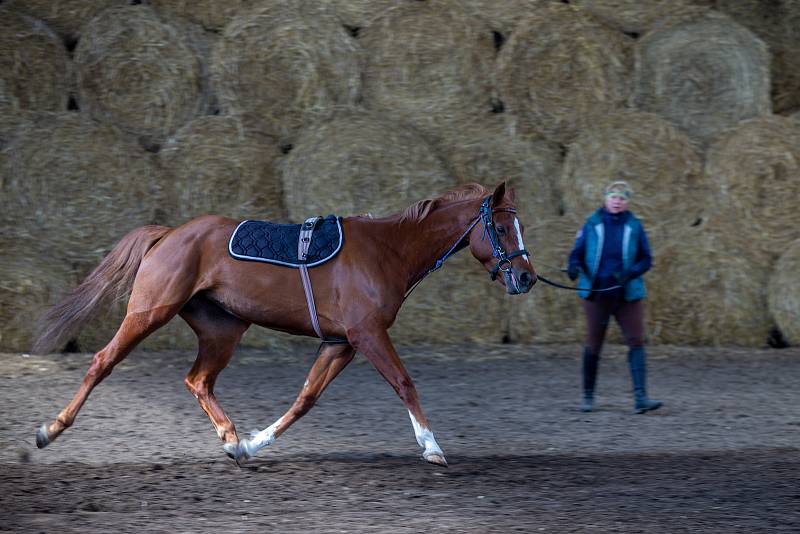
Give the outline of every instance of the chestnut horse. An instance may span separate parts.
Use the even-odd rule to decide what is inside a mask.
[[[228,253],[228,241],[239,221],[217,216],[202,216],[176,228],[145,226],[129,232],[84,281],[45,316],[45,327],[34,348],[38,352],[49,352],[74,335],[107,297],[124,295],[130,289],[127,313],[113,339],[96,354],[75,396],[52,423],[42,425],[36,436],[37,447],[44,448],[72,424],[89,394],[138,343],[179,314],[192,328],[200,341],[197,358],[185,379],[185,385],[198,400],[222,440],[224,451],[240,464],[271,443],[313,406],[326,387],[353,358],[357,351],[362,353],[397,392],[407,409],[425,461],[446,466],[445,457],[422,410],[414,385],[387,334],[409,290],[448,256],[468,245],[473,256],[512,294],[528,293],[537,278],[523,243],[523,228],[516,216],[514,192],[502,182],[492,192],[477,184],[468,184],[434,199],[421,200],[398,215],[376,219],[362,216],[343,218],[344,244],[337,257],[309,271],[317,301],[318,322],[325,338],[341,338],[344,343],[323,343],[300,394],[286,413],[267,428],[239,441],[236,430],[214,395],[215,380],[231,358],[242,335],[252,323],[297,335],[315,336],[298,270],[270,264],[234,260]]]

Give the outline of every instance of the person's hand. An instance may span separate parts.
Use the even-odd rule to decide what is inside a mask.
[[[623,285],[629,281],[631,277],[631,275],[628,271],[624,270],[622,271],[616,272],[612,275],[619,285]]]
[[[578,266],[573,264],[568,266],[567,273],[568,278],[572,281],[574,281],[578,278],[579,274],[579,268]]]

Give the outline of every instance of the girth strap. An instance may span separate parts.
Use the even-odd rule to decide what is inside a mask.
[[[316,216],[307,219],[301,226],[298,243],[298,260],[300,264],[299,269],[313,328],[318,337],[325,340],[320,328],[310,278],[308,274],[308,269],[305,263],[310,246],[314,229],[317,223],[322,217]]]

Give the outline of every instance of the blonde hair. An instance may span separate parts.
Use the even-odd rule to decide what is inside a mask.
[[[620,194],[626,198],[630,198],[633,192],[630,186],[627,182],[622,180],[618,180],[611,183],[606,186],[604,190],[604,198],[612,194]]]

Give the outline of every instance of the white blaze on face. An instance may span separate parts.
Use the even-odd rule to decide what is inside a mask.
[[[416,419],[413,414],[409,410],[409,414],[418,444],[424,448],[423,457],[427,458],[429,456],[434,454],[444,457],[443,453],[436,441],[431,430],[421,425]]]
[[[514,217],[514,225],[516,232],[518,243],[519,248],[522,250],[526,249],[525,244],[524,246],[521,228],[518,218]],[[530,262],[527,254],[525,254],[522,256],[530,265]]]

